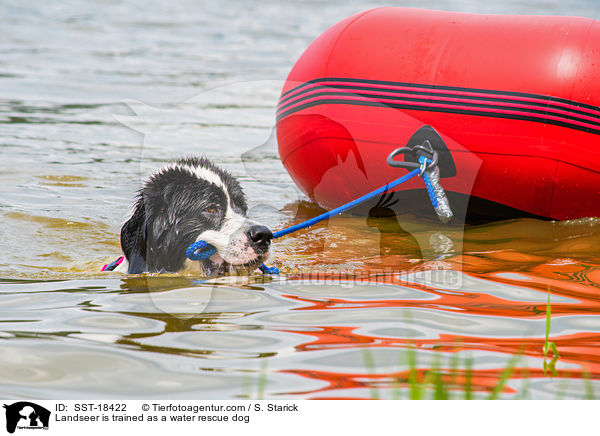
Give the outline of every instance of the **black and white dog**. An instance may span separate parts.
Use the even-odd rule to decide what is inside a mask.
[[[121,228],[121,246],[126,259],[117,269],[133,274],[145,272],[175,272],[191,270],[207,275],[212,275],[244,269],[252,270],[261,265],[268,256],[273,233],[268,228],[246,217],[247,209],[246,199],[239,183],[234,177],[205,158],[189,157],[172,162],[151,175],[140,190],[132,215]],[[217,252],[206,261],[192,261],[186,258],[186,250],[189,245],[202,239],[215,247]]]

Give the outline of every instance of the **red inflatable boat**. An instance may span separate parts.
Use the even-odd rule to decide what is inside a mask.
[[[413,140],[429,139],[440,154],[441,182],[452,204],[468,204],[468,212],[500,217],[532,216],[562,220],[588,216],[600,216],[600,21],[569,17],[479,15],[389,7],[356,14],[331,27],[308,47],[290,72],[280,98],[277,115],[277,133],[280,157],[294,181],[313,201],[328,209],[341,205],[406,174],[405,170],[389,167],[385,160],[391,151]],[[422,181],[417,177],[395,189],[403,209],[410,210],[415,200],[424,198]]]

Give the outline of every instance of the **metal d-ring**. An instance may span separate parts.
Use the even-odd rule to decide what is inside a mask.
[[[387,158],[387,164],[391,166],[391,167],[404,168],[408,170],[417,169],[421,169],[421,174],[424,170],[434,168],[438,163],[438,154],[433,148],[428,140],[425,140],[422,144],[411,147],[401,147],[391,152]],[[418,162],[406,161],[397,161],[393,159],[398,155],[409,153],[418,157],[423,156],[427,157],[431,162],[424,168]]]

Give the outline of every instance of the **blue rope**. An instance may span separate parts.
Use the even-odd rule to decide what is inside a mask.
[[[301,223],[295,225],[286,229],[278,231],[273,234],[273,239],[275,239],[296,231],[309,227],[319,222],[339,214],[364,202],[393,188],[419,174],[420,170],[419,169],[415,169],[401,178],[389,183],[382,187],[344,205]]]
[[[259,268],[263,274],[270,274],[275,275],[279,274],[279,269],[276,267],[270,267],[264,264],[262,264]]]
[[[211,256],[217,252],[216,248],[205,241],[201,240],[191,244],[186,250],[186,257],[191,260],[203,260],[207,259]]]
[[[337,215],[389,190],[420,174],[420,169],[415,169],[404,176],[389,183],[380,188],[362,196],[359,198],[332,210],[283,230],[278,231],[273,234],[273,240],[293,232],[306,228],[331,217]],[[205,241],[201,240],[194,243],[189,246],[186,251],[186,256],[191,260],[204,260],[216,253],[216,249]],[[424,179],[432,202],[435,200],[434,206],[437,206],[437,200],[429,179],[425,173],[423,173]],[[275,267],[269,267],[263,264],[260,268],[263,273],[270,274],[279,274],[279,270]]]
[[[423,172],[422,177],[428,193],[431,201],[434,208],[438,209],[438,200],[429,176],[426,172]],[[425,156],[421,156],[418,158],[418,162],[423,165],[423,164],[427,165],[429,161]]]

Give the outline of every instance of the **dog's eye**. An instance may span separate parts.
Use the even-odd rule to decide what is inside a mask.
[[[211,204],[204,209],[204,212],[208,214],[214,214],[218,212],[218,206],[214,204]]]

